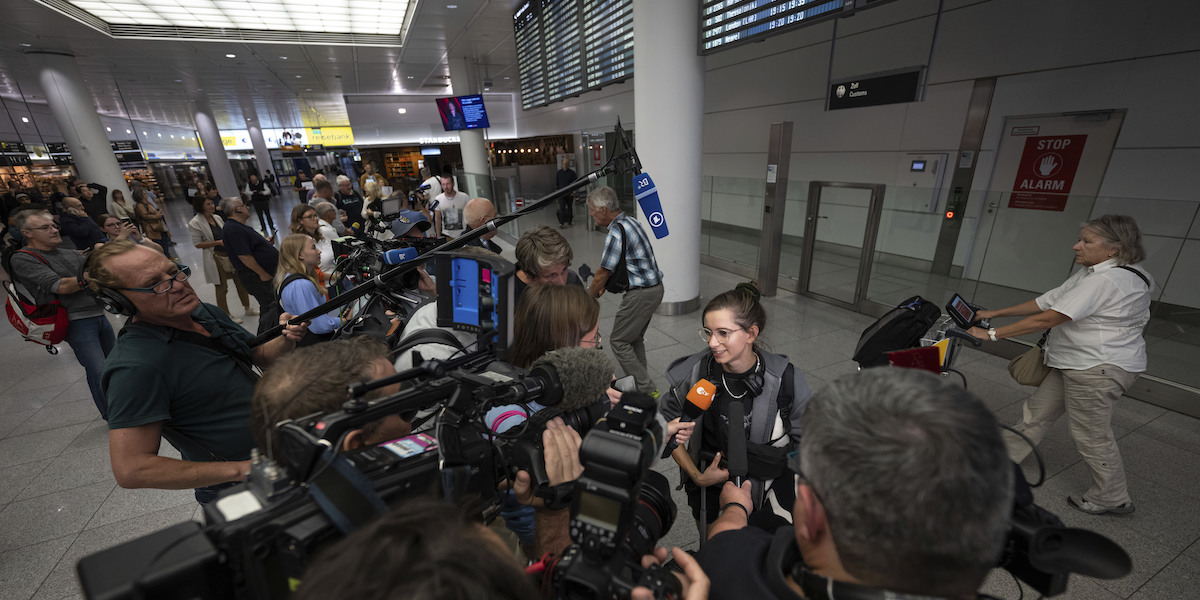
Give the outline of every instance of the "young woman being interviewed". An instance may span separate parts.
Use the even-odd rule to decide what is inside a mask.
[[[686,448],[679,448],[672,455],[679,464],[692,513],[701,532],[720,515],[719,492],[730,474],[724,459],[728,457],[730,433],[729,409],[732,402],[743,402],[748,473],[756,519],[768,518],[772,513],[789,522],[795,490],[787,464],[787,454],[797,448],[801,432],[801,416],[812,391],[786,356],[767,352],[759,340],[766,327],[766,313],[760,302],[761,293],[753,283],[743,283],[711,299],[704,310],[700,336],[708,345],[708,349],[675,361],[666,372],[671,391],[662,400],[662,414],[677,427],[690,390],[703,378],[714,384],[716,389],[710,406],[697,418],[689,440],[685,424],[676,440],[688,442]],[[701,491],[704,495],[704,513],[701,512]]]

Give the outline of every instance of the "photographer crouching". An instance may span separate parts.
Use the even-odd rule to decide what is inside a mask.
[[[712,581],[711,598],[943,598],[972,599],[1001,554],[1013,505],[1013,470],[994,417],[974,395],[931,374],[909,369],[875,368],[840,377],[812,396],[804,415],[807,430],[789,461],[798,479],[792,526],[771,533],[745,526],[752,507],[748,485],[726,483],[721,495],[722,512],[696,558]]]

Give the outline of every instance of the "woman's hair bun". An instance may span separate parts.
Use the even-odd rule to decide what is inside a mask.
[[[746,282],[740,283],[735,286],[735,289],[746,293],[752,297],[755,301],[759,301],[761,299],[762,295],[755,282],[751,281],[752,282]]]

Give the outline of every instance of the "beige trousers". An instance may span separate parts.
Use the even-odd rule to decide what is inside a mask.
[[[1138,375],[1111,365],[1100,365],[1089,369],[1079,370],[1052,369],[1036,392],[1024,402],[1022,422],[1013,427],[1032,440],[1034,444],[1039,443],[1052,424],[1065,412],[1070,420],[1069,430],[1076,447],[1091,471],[1092,483],[1084,495],[1085,499],[1100,507],[1114,507],[1130,501],[1122,459],[1110,424],[1116,402],[1129,388]],[[1006,431],[1004,437],[1010,458],[1019,464],[1032,450],[1024,440]]]

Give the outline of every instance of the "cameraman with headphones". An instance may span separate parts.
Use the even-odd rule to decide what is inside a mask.
[[[797,482],[793,527],[782,527],[772,534],[746,525],[752,506],[748,484],[741,488],[727,482],[721,494],[722,512],[696,558],[712,581],[711,598],[833,599],[974,598],[989,571],[997,564],[1011,521],[1014,473],[994,417],[976,396],[928,372],[887,367],[870,369],[836,379],[811,397],[804,414],[805,428],[798,451],[788,457]]]
[[[281,336],[252,349],[249,345],[255,336],[235,323],[218,307],[200,302],[188,280],[190,269],[172,262],[162,254],[124,239],[110,242],[93,252],[84,266],[87,283],[107,311],[130,317],[106,362],[102,382],[108,403],[109,446],[113,473],[118,484],[123,488],[196,489],[196,500],[203,504],[213,499],[220,488],[246,478],[253,441],[250,426],[250,407],[257,375],[254,366],[262,367],[295,348],[308,325],[288,325]],[[181,452],[182,460],[157,455],[163,437]],[[284,312],[280,325],[292,317]]]

